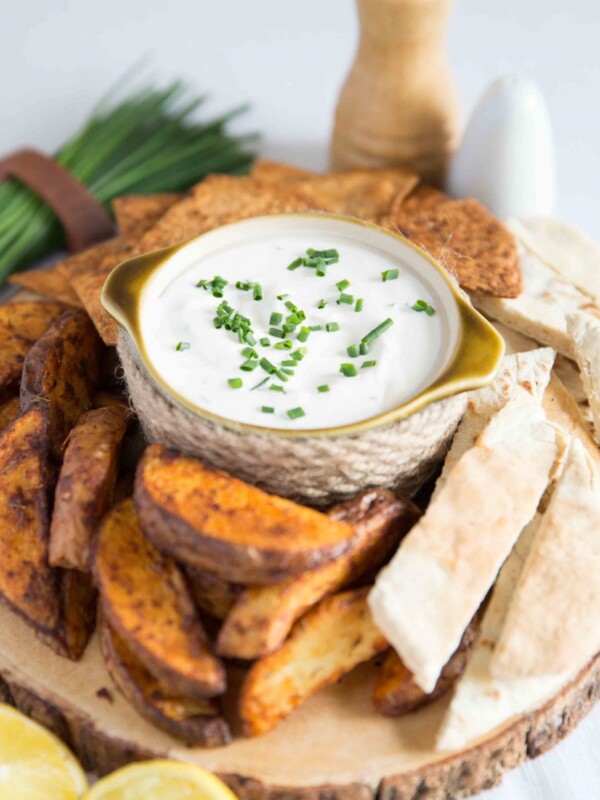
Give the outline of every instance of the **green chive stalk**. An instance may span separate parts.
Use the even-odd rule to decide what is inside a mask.
[[[55,154],[54,158],[73,173],[110,212],[113,198],[126,194],[148,194],[160,192],[184,192],[211,172],[242,174],[248,171],[253,159],[249,146],[256,136],[233,136],[227,132],[228,123],[246,108],[240,108],[207,122],[196,122],[195,114],[205,97],[189,98],[187,88],[180,82],[175,82],[163,89],[146,87],[117,102],[112,92],[98,105],[80,131]],[[18,181],[11,180],[0,183],[0,287],[11,273],[31,265],[38,259],[64,247],[64,233],[52,210],[30,190]]]

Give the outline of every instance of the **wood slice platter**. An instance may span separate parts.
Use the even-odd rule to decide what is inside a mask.
[[[303,800],[366,800],[376,796],[382,800],[447,800],[465,797],[497,784],[504,772],[548,750],[572,730],[600,698],[600,656],[596,657],[571,683],[539,709],[513,719],[465,749],[451,754],[434,751],[434,735],[447,703],[444,699],[410,715],[396,719],[381,717],[372,711],[371,694],[375,673],[374,665],[365,665],[334,686],[316,695],[269,735],[252,739],[237,738],[228,746],[211,750],[187,747],[143,720],[115,690],[104,664],[95,638],[78,664],[57,656],[42,644],[22,620],[6,608],[0,606],[0,696],[54,731],[72,747],[87,769],[103,774],[133,760],[154,757],[170,757],[204,766],[220,774],[242,800],[280,800],[285,797]]]

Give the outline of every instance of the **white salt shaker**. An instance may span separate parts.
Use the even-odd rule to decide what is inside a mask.
[[[451,195],[458,197],[472,197],[483,203],[492,213],[501,218],[524,215],[550,215],[554,212],[555,198],[555,161],[551,122],[545,101],[537,85],[530,80],[517,76],[507,76],[494,81],[485,92],[475,107],[460,146],[451,161],[446,188]]]

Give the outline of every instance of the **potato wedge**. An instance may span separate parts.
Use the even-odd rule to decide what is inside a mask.
[[[0,389],[16,384],[21,374],[24,359],[34,342],[42,336],[52,323],[56,319],[64,312],[65,307],[57,303],[41,301],[29,301],[8,303],[0,306]]]
[[[6,427],[18,417],[19,413],[19,397],[14,397],[7,400],[0,405],[0,431]]]
[[[50,475],[47,466],[49,439],[48,409],[38,405],[9,424],[0,434],[0,592],[10,605],[35,628],[49,635],[54,635],[60,624],[60,611],[57,574],[48,566],[48,544]]]
[[[59,569],[59,588],[60,620],[59,629],[53,641],[46,642],[60,654],[72,660],[79,660],[83,654],[96,625],[97,593],[89,574],[71,569],[67,570]]]
[[[176,563],[144,538],[133,502],[128,498],[113,508],[104,519],[98,533],[94,563],[94,574],[100,593],[101,604],[108,622],[160,683],[166,692],[192,697],[206,697],[221,694],[225,688],[225,674],[221,662],[213,655],[182,575]]]
[[[224,580],[204,571],[187,566],[184,571],[191,594],[197,607],[202,611],[219,620],[225,619],[230,612],[234,604],[244,590],[243,586]]]
[[[204,698],[190,698],[165,693],[156,679],[119,636],[102,620],[99,627],[101,649],[107,669],[118,689],[142,717],[161,729],[191,745],[201,745],[207,747],[224,746],[232,740],[227,722],[223,718],[217,700]]]
[[[388,716],[399,716],[417,709],[443,696],[452,689],[465,670],[479,627],[479,616],[477,616],[466,629],[459,646],[442,671],[433,692],[427,694],[416,684],[411,673],[393,649],[389,651],[381,667],[373,693],[374,706],[379,713]]]
[[[290,637],[279,650],[254,663],[244,680],[240,696],[240,713],[244,735],[251,736],[264,734],[273,728],[309,697],[322,688],[336,681],[359,664],[387,649],[388,643],[373,623],[366,601],[368,589],[360,589],[335,595],[325,599],[295,626]]]
[[[99,339],[91,322],[84,312],[75,310],[63,313],[33,346],[26,357],[23,366],[20,394],[20,407],[22,414],[41,403],[48,407],[51,451],[56,458],[61,458],[68,434],[83,412],[91,408],[94,388],[98,378]]]
[[[51,523],[49,557],[52,565],[86,572],[90,570],[91,546],[98,524],[108,509],[112,501],[117,474],[120,445],[127,427],[129,412],[124,406],[111,406],[85,412],[70,433],[56,489],[53,515]]]
[[[358,533],[355,548],[336,560],[314,570],[274,585],[248,588],[239,596],[221,628],[217,642],[217,652],[222,655],[242,659],[256,659],[276,650],[283,643],[296,620],[323,597],[353,583],[385,562],[395,551],[403,535],[407,533],[420,515],[419,509],[409,500],[399,498],[387,489],[371,489],[363,492],[353,499],[335,506],[328,512],[330,517],[352,524]]]
[[[329,518],[320,512],[298,505],[292,501],[268,494],[225,473],[208,468],[201,462],[159,445],[151,445],[146,451],[137,470],[134,498],[145,534],[160,548],[181,562],[207,571],[226,580],[250,584],[272,583],[317,567],[341,556],[355,545],[356,534],[352,525]]]

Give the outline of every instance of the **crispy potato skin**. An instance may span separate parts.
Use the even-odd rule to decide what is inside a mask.
[[[261,735],[272,729],[304,701],[320,689],[334,682],[360,664],[388,648],[388,644],[373,622],[365,599],[369,590],[365,588],[339,594],[325,599],[296,625],[289,638],[279,650],[255,662],[246,676],[241,691],[239,708],[243,732],[247,736]]]
[[[57,566],[84,571],[90,570],[91,546],[98,525],[112,501],[117,474],[120,445],[126,430],[130,413],[122,406],[112,406],[89,411],[82,415],[69,436],[55,494],[55,500],[50,532],[50,563]]]
[[[218,703],[213,699],[193,698],[171,695],[163,691],[159,683],[117,634],[108,625],[105,620],[101,620],[99,628],[101,649],[107,669],[118,689],[140,715],[161,729],[191,745],[214,747],[226,745],[231,741],[231,735],[226,721],[222,716]]]
[[[160,683],[164,690],[174,694],[192,697],[208,697],[222,694],[225,689],[225,674],[222,664],[212,653],[179,567],[171,558],[161,553],[143,536],[133,502],[128,499],[115,506],[102,521],[97,538],[93,572],[100,594],[101,605],[108,622]]]
[[[58,303],[39,301],[6,303],[0,306],[0,389],[13,385],[19,380],[25,357],[32,346],[46,331],[49,327],[64,311],[65,307]]]
[[[47,467],[49,439],[47,410],[39,405],[12,422],[0,435],[0,592],[16,611],[35,627],[47,634],[54,634],[60,624],[60,608],[58,599],[57,574],[48,566],[48,538],[49,516],[48,500],[50,477]]]
[[[7,400],[0,405],[0,431],[2,430],[15,420],[19,414],[19,397],[14,397]]]
[[[34,344],[24,359],[20,393],[20,409],[23,414],[41,402],[48,407],[50,430],[50,449],[55,458],[61,459],[67,436],[83,412],[91,408],[94,388],[98,380],[98,366],[100,342],[93,325],[84,311],[72,310],[62,314]]]
[[[394,650],[388,652],[381,667],[373,693],[373,701],[376,711],[387,716],[399,716],[410,712],[430,703],[449,692],[463,674],[477,635],[480,618],[478,614],[466,629],[459,646],[444,668],[433,691],[429,694],[424,692],[414,681],[411,673]]]
[[[236,600],[220,631],[216,650],[223,656],[251,660],[264,656],[281,646],[297,619],[323,597],[349,585],[376,569],[394,553],[401,539],[417,520],[420,514],[419,509],[409,500],[397,497],[391,491],[384,489],[371,489],[363,492],[354,498],[331,508],[329,514],[332,518],[352,524],[358,533],[354,549],[340,558],[317,569],[274,585],[248,588]]]
[[[219,620],[224,620],[230,612],[237,599],[244,590],[242,585],[229,582],[201,570],[185,566],[184,571],[191,594],[197,607],[202,611]]]
[[[76,570],[67,570],[61,569],[57,571],[59,575],[59,599],[61,611],[61,621],[57,636],[45,642],[59,654],[76,661],[81,658],[96,626],[97,593],[90,575]]]
[[[354,546],[356,534],[352,525],[331,519],[324,514],[262,491],[222,472],[210,469],[198,461],[159,445],[151,445],[146,451],[137,470],[134,498],[145,533],[157,546],[181,562],[207,571],[223,579],[238,583],[263,584],[273,583],[319,566],[340,557]]]

